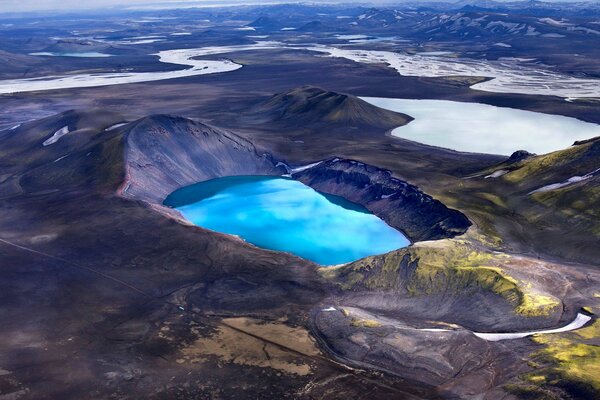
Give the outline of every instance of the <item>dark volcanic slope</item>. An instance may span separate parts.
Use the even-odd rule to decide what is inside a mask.
[[[596,262],[600,253],[599,241],[600,223],[600,137],[577,143],[566,149],[538,156],[532,156],[516,162],[507,162],[485,170],[479,179],[490,186],[495,185],[500,193],[512,194],[507,200],[507,206],[516,211],[511,217],[530,224],[525,232],[508,228],[503,224],[498,223],[498,230],[507,236],[519,238],[515,243],[526,242],[523,238],[524,233],[533,246],[535,251],[585,262]],[[501,175],[494,178],[483,178],[495,172]]]
[[[127,172],[126,195],[160,203],[166,196],[177,188],[201,181],[229,175],[281,175],[285,171],[283,167],[275,167],[276,163],[269,154],[259,154],[250,142],[238,136],[225,131],[183,118],[160,115],[147,117],[138,121],[128,130],[126,152],[126,168]]]
[[[352,95],[327,91],[317,87],[309,86],[305,86],[275,95],[253,109],[252,113],[257,120],[284,123],[292,123],[296,125],[309,125],[313,128],[335,125],[343,127],[366,127],[378,129],[389,129],[407,124],[413,119],[406,115],[385,110],[374,106]]]
[[[412,241],[431,240],[456,236],[464,233],[472,223],[459,211],[449,209],[439,201],[424,193],[415,186],[392,177],[390,171],[385,170],[352,160],[343,160],[335,158],[321,163],[311,168],[295,173],[293,177],[320,191],[341,196],[363,205],[397,229],[403,230]]]
[[[87,187],[112,191],[121,185],[126,196],[159,203],[171,192],[179,187],[220,176],[257,174],[266,175],[280,175],[286,171],[282,166],[278,168],[268,154],[258,154],[252,144],[239,136],[187,119],[163,115],[146,117],[122,126],[115,125],[124,121],[124,116],[94,110],[85,112],[71,111],[27,124],[12,131],[2,132],[3,139],[0,181],[3,185],[2,194],[34,193],[40,191]],[[61,129],[69,130],[52,144],[48,142]]]

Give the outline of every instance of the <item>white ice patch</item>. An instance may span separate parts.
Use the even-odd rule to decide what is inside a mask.
[[[43,146],[47,146],[56,143],[60,138],[69,133],[69,131],[68,126],[63,127],[57,131],[50,137],[43,142]]]
[[[338,34],[334,36],[338,39],[345,40],[349,40],[364,39],[368,38],[368,36],[360,34],[350,35],[344,35]]]
[[[290,173],[293,174],[306,170],[315,166],[316,166],[323,162],[321,161],[314,163],[298,167],[290,169]]]
[[[127,125],[127,123],[117,123],[119,124],[115,124],[106,128],[105,131],[111,131],[116,129],[125,125]]]
[[[322,309],[323,312],[328,312],[337,311],[337,309],[333,307],[329,307],[329,308]]]
[[[592,178],[596,173],[600,172],[600,168],[582,176],[574,176],[562,182],[548,185],[542,187],[530,192],[529,195],[536,193],[549,191],[554,190],[574,184]]]
[[[67,155],[62,156],[54,160],[53,163],[54,163],[58,162],[67,157],[68,157],[68,153]]]
[[[483,333],[473,332],[474,335],[488,341],[496,341],[510,339],[517,339],[522,338],[536,334],[547,334],[565,332],[572,331],[582,327],[591,320],[591,317],[583,314],[579,313],[571,323],[560,328],[553,329],[532,331],[515,333]]]
[[[510,171],[502,169],[500,170],[494,171],[493,173],[486,176],[485,175],[485,179],[493,178],[497,178],[502,176],[509,172]]]
[[[453,331],[449,329],[437,328],[423,328],[418,330],[421,330],[419,331],[432,332],[446,332]]]

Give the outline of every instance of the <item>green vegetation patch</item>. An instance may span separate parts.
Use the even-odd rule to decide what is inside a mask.
[[[538,334],[531,338],[536,344],[543,345],[541,349],[532,354],[533,360],[528,364],[536,370],[522,376],[523,381],[526,382],[525,387],[532,387],[540,393],[557,388],[576,398],[600,398],[600,349],[598,345],[600,337],[600,321],[596,320],[593,324],[575,331],[559,334]]]
[[[381,323],[375,320],[370,319],[366,319],[352,318],[351,323],[352,326],[356,327],[373,328],[377,328],[383,326]]]
[[[507,255],[479,250],[464,240],[451,239],[419,244],[383,255],[368,257],[338,268],[323,270],[322,274],[327,278],[338,282],[344,290],[381,290],[405,292],[408,296],[431,295],[441,293],[457,293],[472,294],[479,290],[489,291],[498,295],[514,305],[516,313],[526,316],[547,316],[561,304],[559,300],[551,296],[535,292],[527,282],[523,282],[511,276],[501,266],[511,258]]]
[[[580,158],[583,153],[591,146],[591,142],[589,144],[577,146],[573,146],[566,149],[557,151],[526,160],[523,162],[521,167],[503,175],[502,179],[515,183],[519,183],[535,175],[542,173],[547,170],[554,169],[564,166],[572,162],[576,159]]]

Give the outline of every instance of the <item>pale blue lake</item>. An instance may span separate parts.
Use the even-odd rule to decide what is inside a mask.
[[[440,100],[425,100],[366,97],[362,99],[378,107],[407,114],[416,118],[408,124],[394,129],[391,134],[397,137],[429,145],[467,152],[509,155],[518,150],[526,150],[533,153],[544,154],[569,147],[576,141],[600,136],[600,125],[579,120],[575,118],[483,104]]]
[[[335,265],[350,262],[370,255],[381,254],[409,245],[409,240],[399,231],[391,227],[364,207],[340,197],[320,193],[296,180],[280,177],[254,176],[233,176],[206,181],[179,189],[168,196],[164,204],[178,209],[186,219],[198,226],[224,233],[236,235],[257,246],[268,249],[288,252],[323,265]]]

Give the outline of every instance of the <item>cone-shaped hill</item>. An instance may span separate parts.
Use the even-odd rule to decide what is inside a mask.
[[[312,86],[304,86],[286,92],[275,95],[253,108],[251,114],[257,122],[272,122],[278,125],[292,124],[295,126],[304,125],[312,128],[325,127],[351,128],[350,127],[386,130],[407,124],[412,118],[406,115],[382,109],[368,103],[353,95],[328,91]]]

